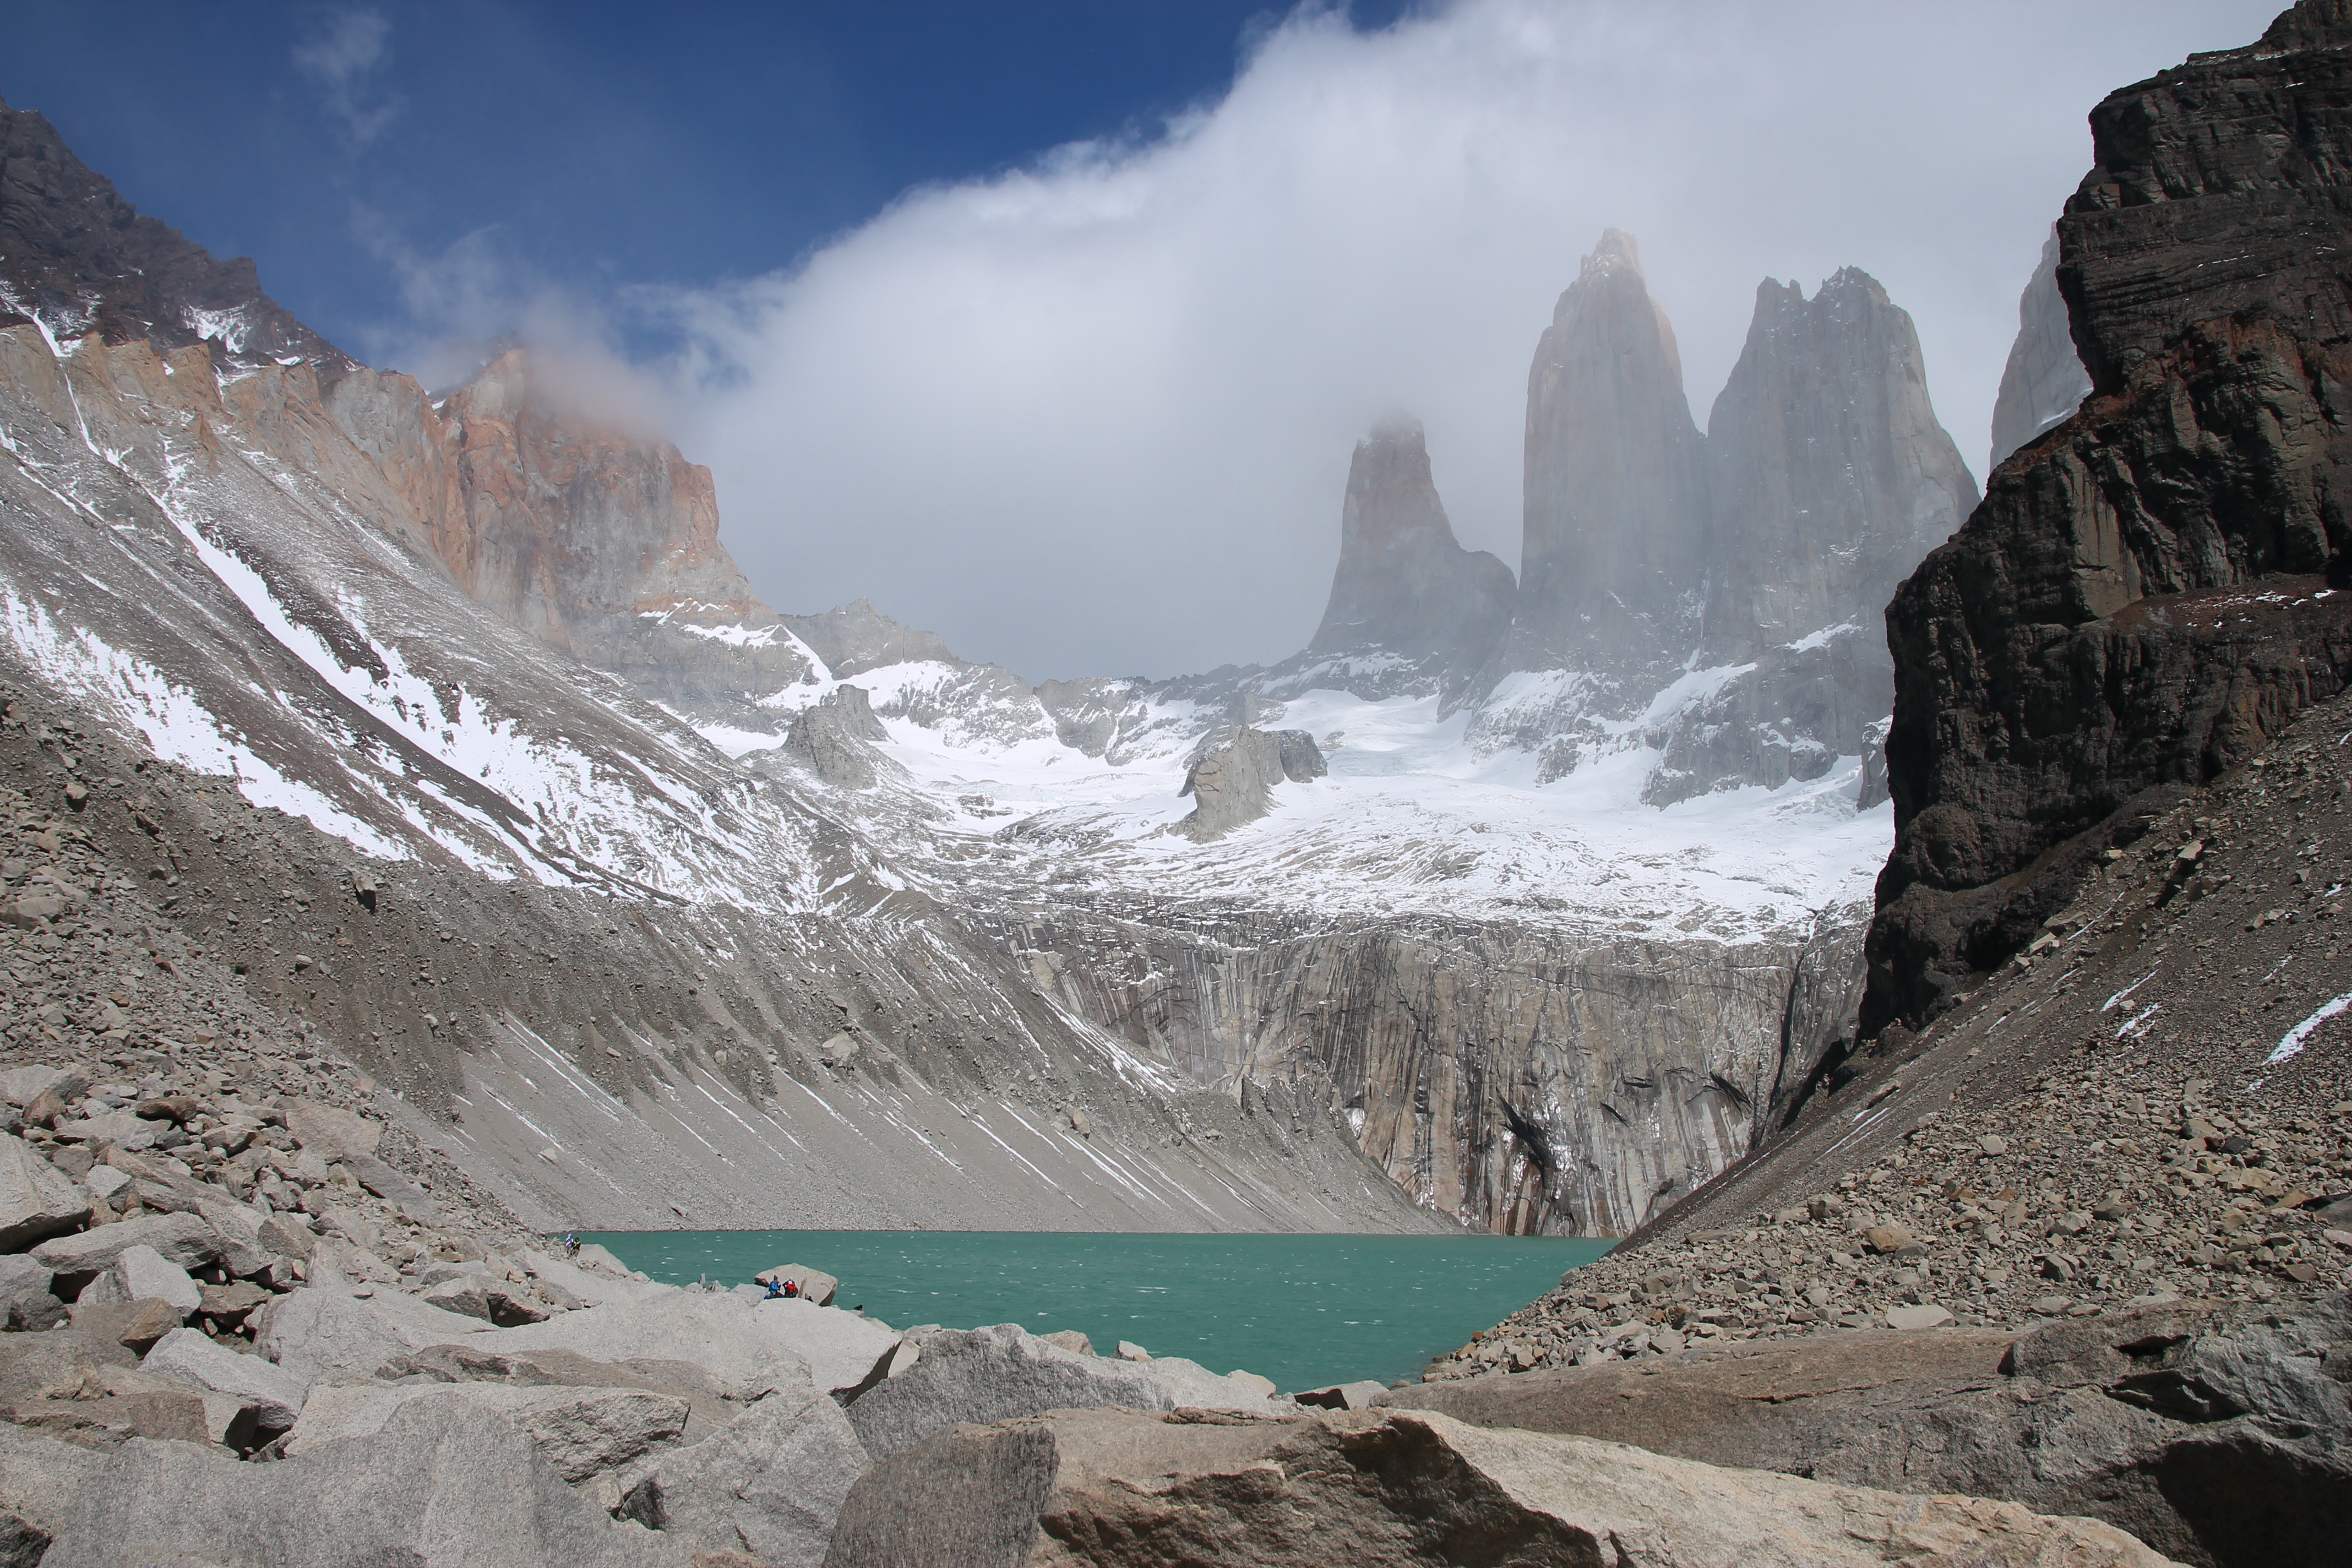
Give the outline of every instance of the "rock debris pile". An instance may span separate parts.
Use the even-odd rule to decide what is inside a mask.
[[[1928,1113],[1898,1149],[1802,1204],[1756,1215],[1746,1228],[1693,1231],[1574,1271],[1559,1289],[1430,1367],[1431,1380],[1672,1352],[1697,1342],[1865,1327],[2018,1326],[2167,1297],[2264,1302],[2309,1298],[2352,1283],[2352,1101],[2305,1115],[2217,1102],[2211,1083],[2118,1068],[2042,1082],[2013,1103],[1970,1116]]]

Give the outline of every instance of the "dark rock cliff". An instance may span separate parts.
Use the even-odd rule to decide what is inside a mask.
[[[1880,880],[1864,1029],[1928,1016],[2018,948],[2077,888],[2095,853],[2134,830],[2146,791],[2208,781],[2276,734],[2301,707],[2340,691],[2352,661],[2352,602],[2326,584],[2346,577],[2352,395],[2352,5],[2328,0],[2286,12],[2254,47],[2207,55],[2110,96],[2091,115],[2096,162],[2060,220],[2058,279],[2094,392],[2070,420],[2015,453],[1990,479],[1987,499],[1955,539],[1929,557],[1887,611],[1897,693],[1887,752],[1898,841]]]
[[[1417,420],[1401,417],[1382,422],[1354,451],[1342,512],[1340,554],[1325,615],[1307,652],[1326,658],[1384,655],[1444,685],[1461,683],[1486,663],[1508,628],[1515,583],[1509,568],[1489,552],[1465,551],[1456,540],[1434,484],[1423,429]],[[1374,678],[1400,673],[1374,667],[1362,672]]]
[[[251,258],[218,259],[153,217],[142,216],[105,179],[81,163],[41,113],[11,109],[0,100],[0,329],[37,320],[57,340],[78,339],[95,331],[110,344],[145,338],[161,354],[206,342],[217,366],[306,363],[330,381],[354,363],[262,292]]]

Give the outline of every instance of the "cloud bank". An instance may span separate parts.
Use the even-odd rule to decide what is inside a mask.
[[[2084,114],[2105,92],[2200,50],[2256,37],[2276,0],[1891,6],[1464,0],[1370,35],[1329,11],[1303,11],[1259,37],[1227,96],[1146,137],[1063,148],[985,183],[919,190],[786,272],[667,302],[692,342],[672,387],[679,444],[717,471],[728,541],[757,585],[781,608],[813,609],[868,593],[888,611],[1030,677],[1171,672],[1286,656],[1316,626],[1336,555],[1341,493],[1352,443],[1382,411],[1409,408],[1425,420],[1439,487],[1464,542],[1517,563],[1521,451],[1528,361],[1557,299],[1604,225],[1637,234],[1654,293],[1675,320],[1699,423],[1738,354],[1761,278],[1818,281],[1848,263],[1874,274],[1918,321],[1937,413],[1979,466],[2019,294],[2048,226],[2090,161]]]

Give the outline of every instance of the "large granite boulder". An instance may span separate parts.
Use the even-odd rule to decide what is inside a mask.
[[[969,1331],[932,1330],[912,1331],[892,1373],[850,1403],[849,1416],[868,1451],[877,1458],[904,1451],[932,1434],[960,1423],[987,1423],[1057,1409],[1113,1405],[1150,1412],[1196,1406],[1265,1415],[1276,1410],[1260,1380],[1220,1376],[1180,1357],[1135,1362],[1080,1354],[1007,1323]]]
[[[400,1564],[416,1568],[640,1568],[688,1563],[690,1553],[633,1523],[616,1523],[568,1487],[530,1437],[499,1415],[463,1401],[417,1402],[396,1412],[370,1437],[341,1442],[272,1465],[242,1464],[191,1444],[135,1440],[123,1444],[68,1509],[44,1563],[47,1568],[121,1568],[125,1564],[207,1564],[214,1568],[283,1568],[289,1564]]]
[[[283,1451],[290,1457],[341,1441],[381,1435],[396,1414],[413,1403],[456,1402],[493,1414],[522,1431],[567,1483],[576,1484],[615,1470],[678,1438],[687,1423],[686,1400],[641,1389],[554,1386],[520,1386],[501,1383],[331,1384],[310,1390]]]
[[[1707,1464],[1774,1469],[1845,1484],[2002,1499],[2041,1511],[2104,1519],[2181,1562],[2225,1568],[2336,1560],[2336,1521],[2352,1503],[2352,1415],[2337,1362],[2352,1357],[2352,1309],[2341,1296],[2303,1311],[2263,1312],[2183,1302],[2051,1324],[2022,1335],[1990,1330],[1866,1331],[1750,1343],[1659,1363],[1621,1363],[1430,1384],[1384,1395],[1384,1405],[1438,1410],[1472,1423],[1627,1442]]]
[[[9,1568],[36,1568],[58,1528],[83,1491],[108,1467],[106,1455],[88,1447],[31,1432],[12,1425],[0,1424],[0,1563]]]
[[[2117,1530],[2092,1521],[2046,1518],[2012,1504],[1948,1496],[1922,1497],[1692,1463],[1626,1446],[1526,1432],[1483,1430],[1430,1412],[1372,1411],[1284,1421],[1181,1421],[1129,1412],[1064,1412],[1041,1419],[951,1431],[877,1466],[849,1496],[826,1561],[837,1568],[887,1563],[897,1568],[1013,1568],[1021,1564],[1334,1563],[1384,1565],[1606,1563],[1616,1568],[1845,1568],[1899,1563],[1908,1568],[2159,1568],[2168,1561]]]
[[[305,1288],[277,1299],[263,1309],[256,1322],[255,1351],[307,1385],[320,1381],[358,1381],[401,1373],[410,1352],[488,1331],[479,1320],[440,1310],[415,1298],[388,1290],[364,1300],[332,1290]]]
[[[301,1380],[261,1356],[232,1350],[197,1331],[181,1327],[165,1335],[141,1359],[141,1370],[150,1374],[182,1381],[193,1386],[236,1398],[252,1409],[257,1430],[269,1435],[293,1428],[303,1406],[305,1393]]]
[[[199,1216],[190,1212],[144,1215],[41,1243],[30,1253],[36,1262],[62,1277],[80,1277],[74,1293],[91,1278],[113,1267],[124,1253],[134,1247],[150,1248],[164,1261],[186,1270],[219,1261],[225,1250],[221,1237]]]
[[[0,1252],[16,1253],[47,1238],[75,1230],[89,1219],[91,1205],[90,1194],[69,1180],[13,1133],[0,1133]]]
[[[776,1391],[759,1400],[726,1430],[693,1445],[660,1455],[646,1467],[621,1501],[619,1513],[703,1550],[746,1552],[770,1568],[815,1568],[824,1562],[840,1508],[870,1460],[837,1402],[812,1389]]]
[[[746,1399],[772,1387],[798,1388],[812,1383],[810,1357],[801,1351],[800,1318],[772,1310],[779,1303],[754,1303],[730,1294],[673,1291],[562,1314],[541,1323],[478,1332],[466,1344],[476,1354],[512,1354],[543,1351],[569,1351],[594,1360],[621,1363],[641,1358],[690,1362]],[[870,1358],[847,1383],[856,1384],[873,1364]],[[888,1331],[866,1322],[877,1340]],[[806,1311],[834,1313],[835,1310],[809,1307]],[[877,1342],[876,1357],[887,1347]]]

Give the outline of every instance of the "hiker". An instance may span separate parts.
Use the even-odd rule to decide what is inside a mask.
[[[766,1282],[766,1291],[765,1300],[775,1300],[785,1299],[786,1293],[783,1281],[772,1278]]]

